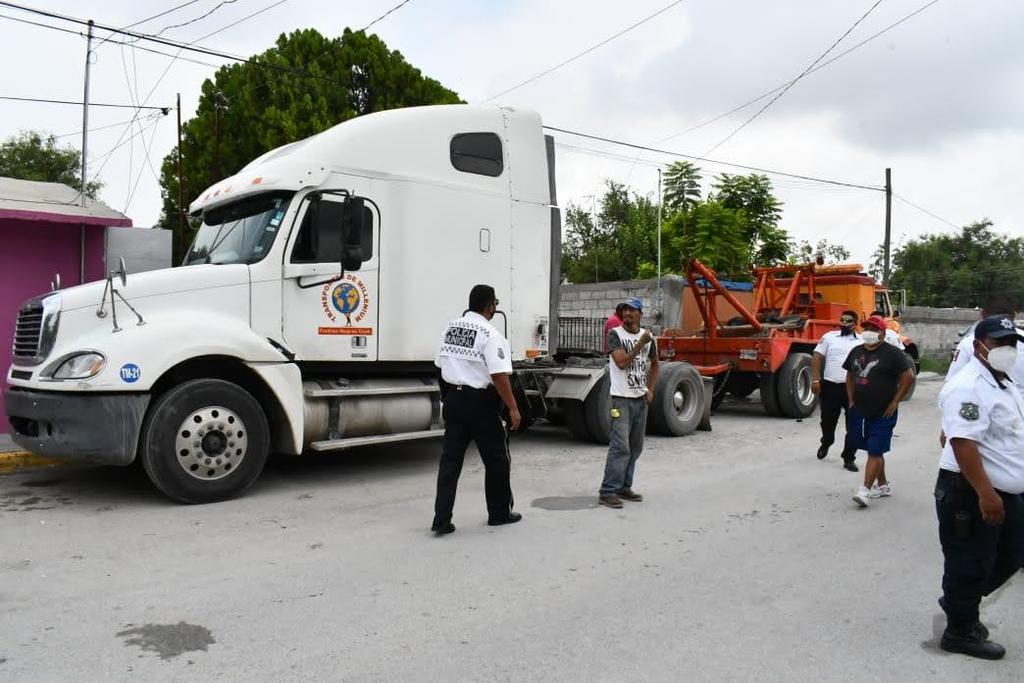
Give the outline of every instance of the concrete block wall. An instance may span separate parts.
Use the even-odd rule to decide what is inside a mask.
[[[959,333],[978,320],[978,312],[974,309],[962,309],[914,307],[908,307],[902,314],[900,320],[905,334],[913,339],[917,345],[922,356],[937,358],[947,358],[960,338]]]
[[[661,281],[661,304],[659,308],[658,279],[580,284],[562,284],[560,291],[559,316],[564,317],[606,318],[613,313],[616,305],[629,298],[641,298],[644,315],[641,325],[659,331],[664,328],[678,325],[680,314],[680,303],[685,281],[680,276],[664,276]]]

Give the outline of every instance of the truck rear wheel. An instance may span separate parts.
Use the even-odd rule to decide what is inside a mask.
[[[649,409],[650,419],[658,433],[669,436],[683,436],[694,432],[701,421],[703,413],[704,390],[702,378],[695,368],[687,363],[668,362],[662,363],[652,403]]]
[[[583,404],[583,411],[589,433],[593,442],[606,445],[610,442],[611,424],[611,402],[609,373],[606,369],[600,380],[594,385]]]
[[[777,417],[782,415],[778,400],[776,375],[772,373],[765,373],[761,375],[759,388],[760,398],[766,414],[773,417]]]
[[[807,417],[813,413],[817,405],[818,397],[812,390],[811,355],[804,353],[791,353],[786,359],[780,368],[776,376],[776,383],[778,402],[781,413],[787,417],[799,419]]]
[[[245,390],[233,383],[215,379],[188,380],[166,392],[152,404],[143,426],[140,459],[149,478],[158,489],[175,501],[192,504],[220,501],[239,495],[252,485],[263,469],[269,450],[269,429],[266,417],[259,403]]]
[[[565,424],[568,428],[573,438],[580,441],[592,441],[585,419],[584,414],[583,402],[574,400],[565,400],[563,403],[563,413]]]
[[[919,363],[910,352],[904,352],[908,366],[914,370],[915,377],[915,381],[908,392],[901,401],[909,401],[913,396],[916,389],[916,377],[919,372],[920,367]]]

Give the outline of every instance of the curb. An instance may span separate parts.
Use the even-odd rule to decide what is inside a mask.
[[[67,461],[59,459],[48,458],[26,451],[15,451],[13,452],[0,452],[0,476],[11,474],[27,470],[50,468],[65,464]]]

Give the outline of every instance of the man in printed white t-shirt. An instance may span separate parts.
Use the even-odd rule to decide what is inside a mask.
[[[632,490],[635,466],[643,448],[648,408],[653,396],[653,389],[656,384],[658,371],[658,356],[656,343],[649,331],[640,328],[642,302],[636,297],[621,304],[622,325],[610,330],[607,336],[611,401],[611,435],[604,476],[599,492],[599,503],[612,508],[623,508],[623,500],[642,502],[643,496]]]

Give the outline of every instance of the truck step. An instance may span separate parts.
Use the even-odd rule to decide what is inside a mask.
[[[329,451],[342,450],[369,445],[399,443],[409,441],[437,438],[443,437],[444,431],[440,429],[434,429],[422,431],[360,437],[353,437],[331,440],[315,441],[310,443],[310,448],[315,451]]]
[[[372,387],[347,387],[331,389],[306,389],[304,393],[305,397],[310,398],[364,397],[369,396],[385,396],[424,393],[439,393],[439,388],[434,385],[416,386]]]

